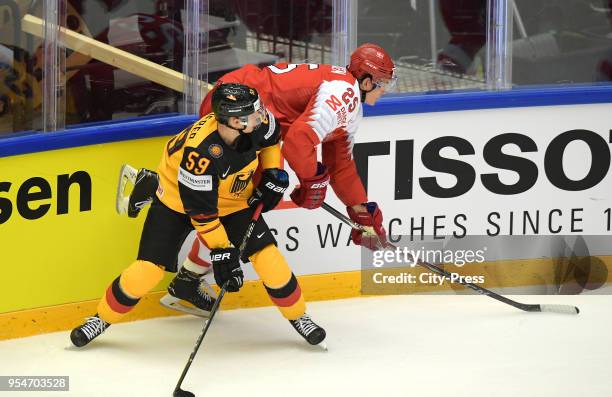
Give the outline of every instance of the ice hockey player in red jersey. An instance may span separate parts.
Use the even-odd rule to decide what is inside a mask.
[[[321,64],[292,64],[282,63],[261,68],[253,65],[248,65],[222,76],[204,100],[200,109],[201,116],[212,112],[211,101],[215,88],[224,83],[240,83],[256,88],[264,103],[280,124],[283,143],[282,154],[296,174],[300,183],[291,194],[291,198],[298,206],[309,209],[321,207],[329,184],[339,198],[347,207],[348,216],[358,223],[372,228],[377,235],[368,235],[354,229],[351,236],[354,243],[374,249],[381,243],[386,244],[386,232],[382,224],[383,219],[381,210],[375,202],[369,202],[363,185],[358,175],[352,152],[356,133],[363,113],[362,102],[373,106],[384,93],[393,90],[396,82],[394,63],[384,49],[374,44],[363,44],[352,53],[349,66],[345,67]],[[208,267],[209,265],[203,258],[200,242],[196,239],[186,261]],[[127,212],[136,215],[144,198],[133,193]],[[317,146],[322,145],[322,162],[317,161]],[[138,191],[138,183],[133,192]]]

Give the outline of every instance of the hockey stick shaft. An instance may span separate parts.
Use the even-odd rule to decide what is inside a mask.
[[[180,390],[180,387],[193,361],[208,330],[224,296],[229,282],[226,282],[222,287],[218,297],[213,306],[211,310],[210,317],[205,321],[205,325],[202,330],[196,342],[196,344],[189,358],[187,363],[182,372],[174,391],[175,393]]]
[[[526,304],[518,302],[503,296],[492,291],[469,282],[459,279],[459,283],[475,291],[480,294],[485,295],[524,311],[533,312],[552,312],[568,314],[579,314],[579,308],[569,305],[552,305]],[[345,223],[352,228],[365,232],[369,232],[363,226],[355,222],[342,213],[326,203],[323,203],[321,207],[332,215]],[[421,261],[418,261],[417,264],[435,273],[444,277],[449,281],[452,277],[450,273],[432,264]],[[397,248],[392,244],[388,243],[387,246],[394,249]]]
[[[206,320],[203,329],[196,342],[196,344],[178,381],[174,391],[176,394],[180,389],[180,387],[195,357],[219,307],[227,289],[229,281],[226,281],[223,285],[217,299],[212,307],[210,317]],[[256,224],[258,221],[263,208],[263,203],[260,203],[255,209],[242,240],[240,247],[240,253],[242,254],[251,236]]]
[[[244,234],[243,239],[239,248],[241,256],[245,250],[248,242],[252,234],[258,220],[261,214],[263,207],[263,203],[260,202],[255,209],[250,222]]]

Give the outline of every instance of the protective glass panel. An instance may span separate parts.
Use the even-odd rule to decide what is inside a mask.
[[[487,0],[359,0],[358,4],[357,45],[369,42],[380,45],[387,50],[395,62],[398,76],[398,92],[417,92],[477,88],[485,88],[487,64]]]
[[[160,66],[179,73],[183,73],[184,51],[184,29],[187,17],[183,0],[152,1],[145,0],[68,0],[66,26],[72,32],[78,33],[77,44],[67,51],[65,63],[66,125],[113,120],[157,114],[169,114],[181,111],[185,85],[180,74],[178,80],[155,68]],[[114,49],[127,53],[127,57],[112,55]]]
[[[43,19],[43,7],[41,3],[28,0],[0,0],[0,137],[11,136],[13,132],[42,129],[43,67],[43,53],[42,38],[23,33],[22,24],[22,19],[27,13]]]
[[[608,0],[516,0],[514,11],[514,29],[512,47],[512,62],[513,76],[512,80],[514,85],[607,82],[612,81],[612,1]]]
[[[210,83],[215,81],[224,74],[247,64],[264,66],[284,61],[294,63],[330,63],[332,59],[331,53],[333,36],[333,5],[331,1],[319,0],[236,0],[232,2],[220,0],[210,0],[209,6],[210,20],[208,66]]]

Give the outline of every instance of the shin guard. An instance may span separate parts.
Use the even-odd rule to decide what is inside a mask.
[[[158,284],[164,276],[164,271],[156,265],[151,262],[136,260],[118,276],[107,289],[105,294],[98,306],[98,315],[105,321],[109,323],[114,323],[118,321],[127,313],[132,310],[139,300]]]
[[[294,320],[304,315],[306,308],[299,284],[281,253],[275,245],[268,245],[267,247],[250,256],[250,260],[263,283],[273,303],[277,306],[284,317],[290,320]]]

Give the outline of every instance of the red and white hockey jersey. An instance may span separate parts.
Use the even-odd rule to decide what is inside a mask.
[[[358,175],[352,155],[355,134],[362,116],[362,108],[358,81],[343,67],[319,64],[290,64],[283,63],[260,68],[250,64],[221,77],[217,84],[235,82],[256,88],[265,105],[274,115],[280,124],[283,141],[282,153],[290,166],[300,178],[307,178],[316,175],[316,146],[322,144],[322,161],[327,167],[330,174],[332,187],[344,204],[348,206],[359,204],[367,201],[367,195]],[[212,112],[210,92],[202,103],[200,110],[201,116]]]

